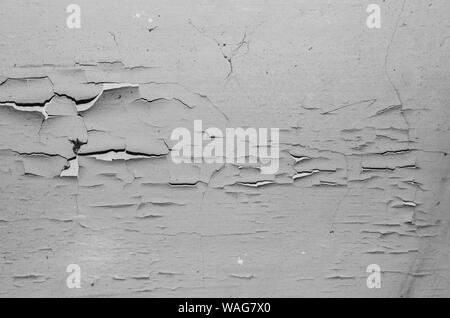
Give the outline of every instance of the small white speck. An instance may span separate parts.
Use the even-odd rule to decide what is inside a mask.
[[[242,258],[241,260],[240,256],[237,261],[237,262],[239,265],[243,265],[244,262]]]
[[[149,23],[152,23],[153,21],[150,17],[148,20]]]
[[[135,17],[140,18],[141,16],[141,14],[140,13],[136,13],[135,16]]]
[[[302,250],[301,254],[304,255],[307,253],[303,251]]]

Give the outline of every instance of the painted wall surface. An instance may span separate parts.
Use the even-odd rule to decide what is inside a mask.
[[[450,2],[446,0],[272,0],[68,1],[1,0],[0,14],[0,296],[63,297],[91,296],[180,297],[450,297],[450,155]],[[175,142],[170,135],[177,126],[192,129],[194,120],[202,120],[203,128],[279,128],[280,167],[275,174],[262,174],[257,166],[228,163],[174,163],[170,155]],[[380,25],[370,25],[371,3],[380,7]],[[370,285],[371,263],[379,267],[379,285]],[[70,3],[79,5],[79,21],[74,10],[67,10]],[[81,284],[69,280],[78,272]]]

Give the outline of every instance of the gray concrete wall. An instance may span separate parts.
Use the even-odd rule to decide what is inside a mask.
[[[449,103],[450,2],[446,0],[331,0],[261,1],[257,0],[101,1],[73,0],[81,9],[81,28],[68,27],[67,1],[1,1],[0,21],[0,296],[35,296],[238,297],[244,296],[279,297],[383,297],[450,296],[449,193],[450,146]],[[172,129],[182,126],[190,128],[194,120],[202,119],[204,127],[263,127],[280,129],[280,165],[277,174],[263,175],[257,167],[214,163],[174,164],[170,157]],[[366,8],[373,2],[381,8],[381,28],[368,28]],[[381,288],[368,288],[366,268],[373,263],[381,268]],[[67,288],[68,264],[77,264],[81,270],[81,288]]]

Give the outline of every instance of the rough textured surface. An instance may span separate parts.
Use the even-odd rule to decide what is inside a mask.
[[[449,180],[450,164],[449,98],[450,4],[447,0],[380,0],[382,28],[369,30],[366,25],[368,1],[355,0],[277,1],[238,0],[120,1],[80,1],[82,28],[67,29],[65,1],[5,1],[0,14],[0,296],[226,296],[319,297],[344,296],[381,297],[450,296]],[[171,130],[178,126],[191,127],[193,120],[201,119],[206,127],[280,127],[280,169],[276,175],[261,175],[257,169],[230,164],[173,164],[169,157]],[[66,287],[66,266],[80,264],[83,288],[73,290]],[[366,288],[366,266],[377,263],[382,269],[381,289]]]

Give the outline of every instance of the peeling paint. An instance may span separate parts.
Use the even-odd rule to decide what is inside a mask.
[[[0,296],[5,296],[272,297],[419,297],[450,296],[449,186],[450,156],[448,40],[448,0],[382,2],[383,23],[380,29],[366,28],[366,4],[350,0],[337,5],[324,1],[227,1],[171,2],[137,0],[105,15],[106,1],[95,3],[82,0],[78,3],[83,10],[83,25],[78,30],[66,28],[63,6],[57,1],[26,7],[13,1],[5,1],[0,18],[0,49],[0,238]],[[252,164],[212,163],[174,164],[169,155],[174,145],[169,134],[177,127],[191,127],[194,120],[201,120],[204,127],[278,127],[280,131],[280,157],[278,173],[265,175]],[[81,288],[70,289],[65,285],[68,264],[78,264],[81,269]],[[382,288],[368,289],[366,267],[377,263],[381,269]],[[138,23],[135,13],[153,11],[151,28]]]

